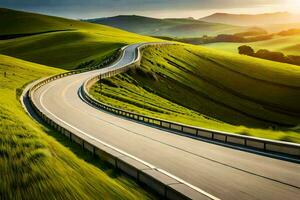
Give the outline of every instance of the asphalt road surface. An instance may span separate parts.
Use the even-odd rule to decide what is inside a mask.
[[[85,80],[111,68],[120,67],[132,61],[135,57],[135,49],[139,44],[135,44],[126,48],[124,55],[116,64],[107,68],[70,76],[56,80],[43,86],[35,92],[34,99],[38,107],[43,113],[47,113],[50,118],[68,126],[70,130],[79,130],[98,139],[168,172],[201,189],[221,199],[228,200],[260,199],[265,200],[300,200],[300,165],[295,163],[275,159],[206,142],[182,136],[162,130],[151,127],[113,115],[92,107],[82,100],[79,95],[79,91]]]

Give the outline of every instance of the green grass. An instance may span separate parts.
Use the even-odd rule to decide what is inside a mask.
[[[117,49],[127,44],[149,41],[159,41],[159,39],[152,38],[131,33],[118,29],[102,25],[100,25],[62,18],[54,17],[23,12],[5,9],[0,9],[0,25],[1,35],[32,33],[47,31],[64,30],[67,31],[61,31],[45,33],[13,39],[0,41],[0,53],[25,60],[45,65],[66,69],[74,69],[83,63],[90,62],[93,64],[99,63],[104,57],[108,56]]]
[[[278,51],[283,53],[287,55],[295,55],[300,56],[300,35],[295,35],[291,36],[277,36],[274,38],[270,40],[256,42],[248,43],[219,43],[215,43],[204,45],[207,47],[230,52],[238,53],[238,47],[242,45],[248,45],[255,49],[256,51],[260,49],[267,49],[271,51]]]
[[[91,92],[97,99],[115,106],[143,114],[197,126],[266,138],[296,142],[300,143],[299,125],[300,121],[300,68],[296,66],[257,59],[245,56],[217,51],[206,48],[189,45],[173,46],[155,47],[147,48],[144,52],[141,67],[118,76],[104,80],[102,91],[101,92],[99,84],[94,86]]]
[[[153,198],[133,182],[120,175],[111,176],[95,166],[86,162],[77,156],[57,141],[50,135],[58,135],[58,134],[40,125],[32,120],[24,111],[19,101],[19,95],[23,86],[32,81],[41,77],[47,76],[64,71],[57,69],[32,63],[6,56],[0,54],[0,92],[1,96],[0,101],[0,198],[3,199],[107,199],[146,199]],[[3,76],[6,71],[6,77]]]
[[[46,127],[40,125],[29,117],[24,111],[19,101],[19,96],[23,88],[28,83],[39,78],[62,72],[66,69],[75,69],[87,62],[95,64],[111,54],[118,48],[126,44],[144,41],[157,40],[109,27],[60,18],[5,9],[0,9],[0,25],[1,35],[34,34],[7,40],[0,40],[0,53],[6,55],[0,55],[0,188],[0,199],[126,199],[154,199],[152,195],[146,192],[133,181],[119,174],[99,161],[94,160],[86,152],[63,139],[61,135]],[[44,65],[54,66],[49,67]]]

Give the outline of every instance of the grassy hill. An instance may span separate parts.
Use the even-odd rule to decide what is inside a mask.
[[[276,13],[254,14],[253,15],[249,14],[238,14],[220,13],[216,13],[206,17],[202,18],[199,19],[199,20],[208,22],[230,24],[238,26],[256,26],[276,24],[284,24],[300,22],[299,17],[298,15],[290,14],[292,13],[282,12],[278,12]]]
[[[26,199],[145,199],[152,198],[135,184],[122,176],[109,177],[109,174],[90,164],[81,159],[51,136],[54,132],[40,125],[29,117],[24,111],[20,104],[19,100],[20,90],[29,82],[39,78],[61,72],[62,70],[32,63],[3,55],[0,55],[0,91],[1,95],[0,102],[0,199],[21,199],[26,197]]]
[[[73,69],[82,63],[92,60],[99,62],[106,56],[125,44],[141,41],[156,40],[151,38],[137,35],[109,27],[66,19],[5,9],[0,9],[0,63],[0,195],[0,199],[127,199],[153,199],[151,195],[140,188],[136,183],[117,173],[79,148],[57,133],[33,121],[24,111],[19,101],[19,95],[26,84],[39,78],[62,72],[66,69]],[[58,67],[57,68],[46,66],[47,65]],[[8,37],[13,39],[3,40]]]
[[[107,26],[67,19],[30,13],[21,12],[7,9],[0,9],[0,36],[14,35],[18,34],[22,36],[17,38],[6,40],[0,40],[0,53],[37,63],[67,69],[73,69],[82,63],[93,61],[94,64],[102,60],[104,57],[109,55],[118,48],[126,44],[144,41],[152,41],[156,39],[131,33]],[[29,33],[36,33],[38,34],[28,36]]]
[[[102,101],[120,107],[140,113],[197,126],[226,131],[230,131],[241,134],[281,140],[291,141],[300,143],[300,134],[294,127],[300,124],[300,108],[299,104],[300,96],[300,68],[296,66],[257,59],[195,46],[188,45],[176,46],[172,45],[158,48],[154,47],[145,49],[141,67],[118,76],[103,81],[103,87],[101,91],[99,84],[93,87],[92,94]]]
[[[217,23],[210,23],[197,20],[193,19],[159,19],[140,16],[130,15],[122,15],[113,17],[92,19],[88,20],[90,22],[107,25],[133,32],[145,35],[161,36],[178,37],[199,37],[203,35],[215,35],[223,33],[233,33],[245,31],[247,27],[234,26]]]
[[[229,52],[233,52],[237,53],[238,51],[238,47],[242,45],[248,45],[255,49],[256,50],[263,49],[267,49],[273,51],[278,51],[283,53],[287,55],[295,55],[300,56],[300,33],[299,35],[285,36],[277,36],[270,40],[256,42],[248,43],[215,43],[204,45],[211,48],[227,51]]]

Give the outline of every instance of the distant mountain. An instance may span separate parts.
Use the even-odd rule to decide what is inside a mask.
[[[300,15],[296,15],[285,12],[279,12],[275,13],[270,13],[253,15],[245,14],[236,14],[220,13],[216,13],[212,15],[202,18],[198,20],[203,21],[214,23],[221,23],[234,25],[239,26],[257,26],[274,24],[278,24],[295,23],[300,22]]]
[[[213,23],[201,21],[192,18],[164,19],[159,19],[133,15],[122,15],[118,16],[104,18],[100,18],[85,20],[85,21],[111,26],[133,32],[146,35],[160,36],[179,37],[198,37],[204,35],[214,35],[226,33],[229,34],[245,31],[246,27],[235,26],[217,23]]]

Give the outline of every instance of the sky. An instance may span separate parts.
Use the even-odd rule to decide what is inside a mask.
[[[239,14],[251,14],[275,12],[288,11],[286,12],[300,13],[300,0],[0,0],[0,7],[36,12],[53,15],[77,19],[104,17],[127,14],[133,14],[161,18],[171,18],[191,17],[198,18],[218,12],[223,12]]]

